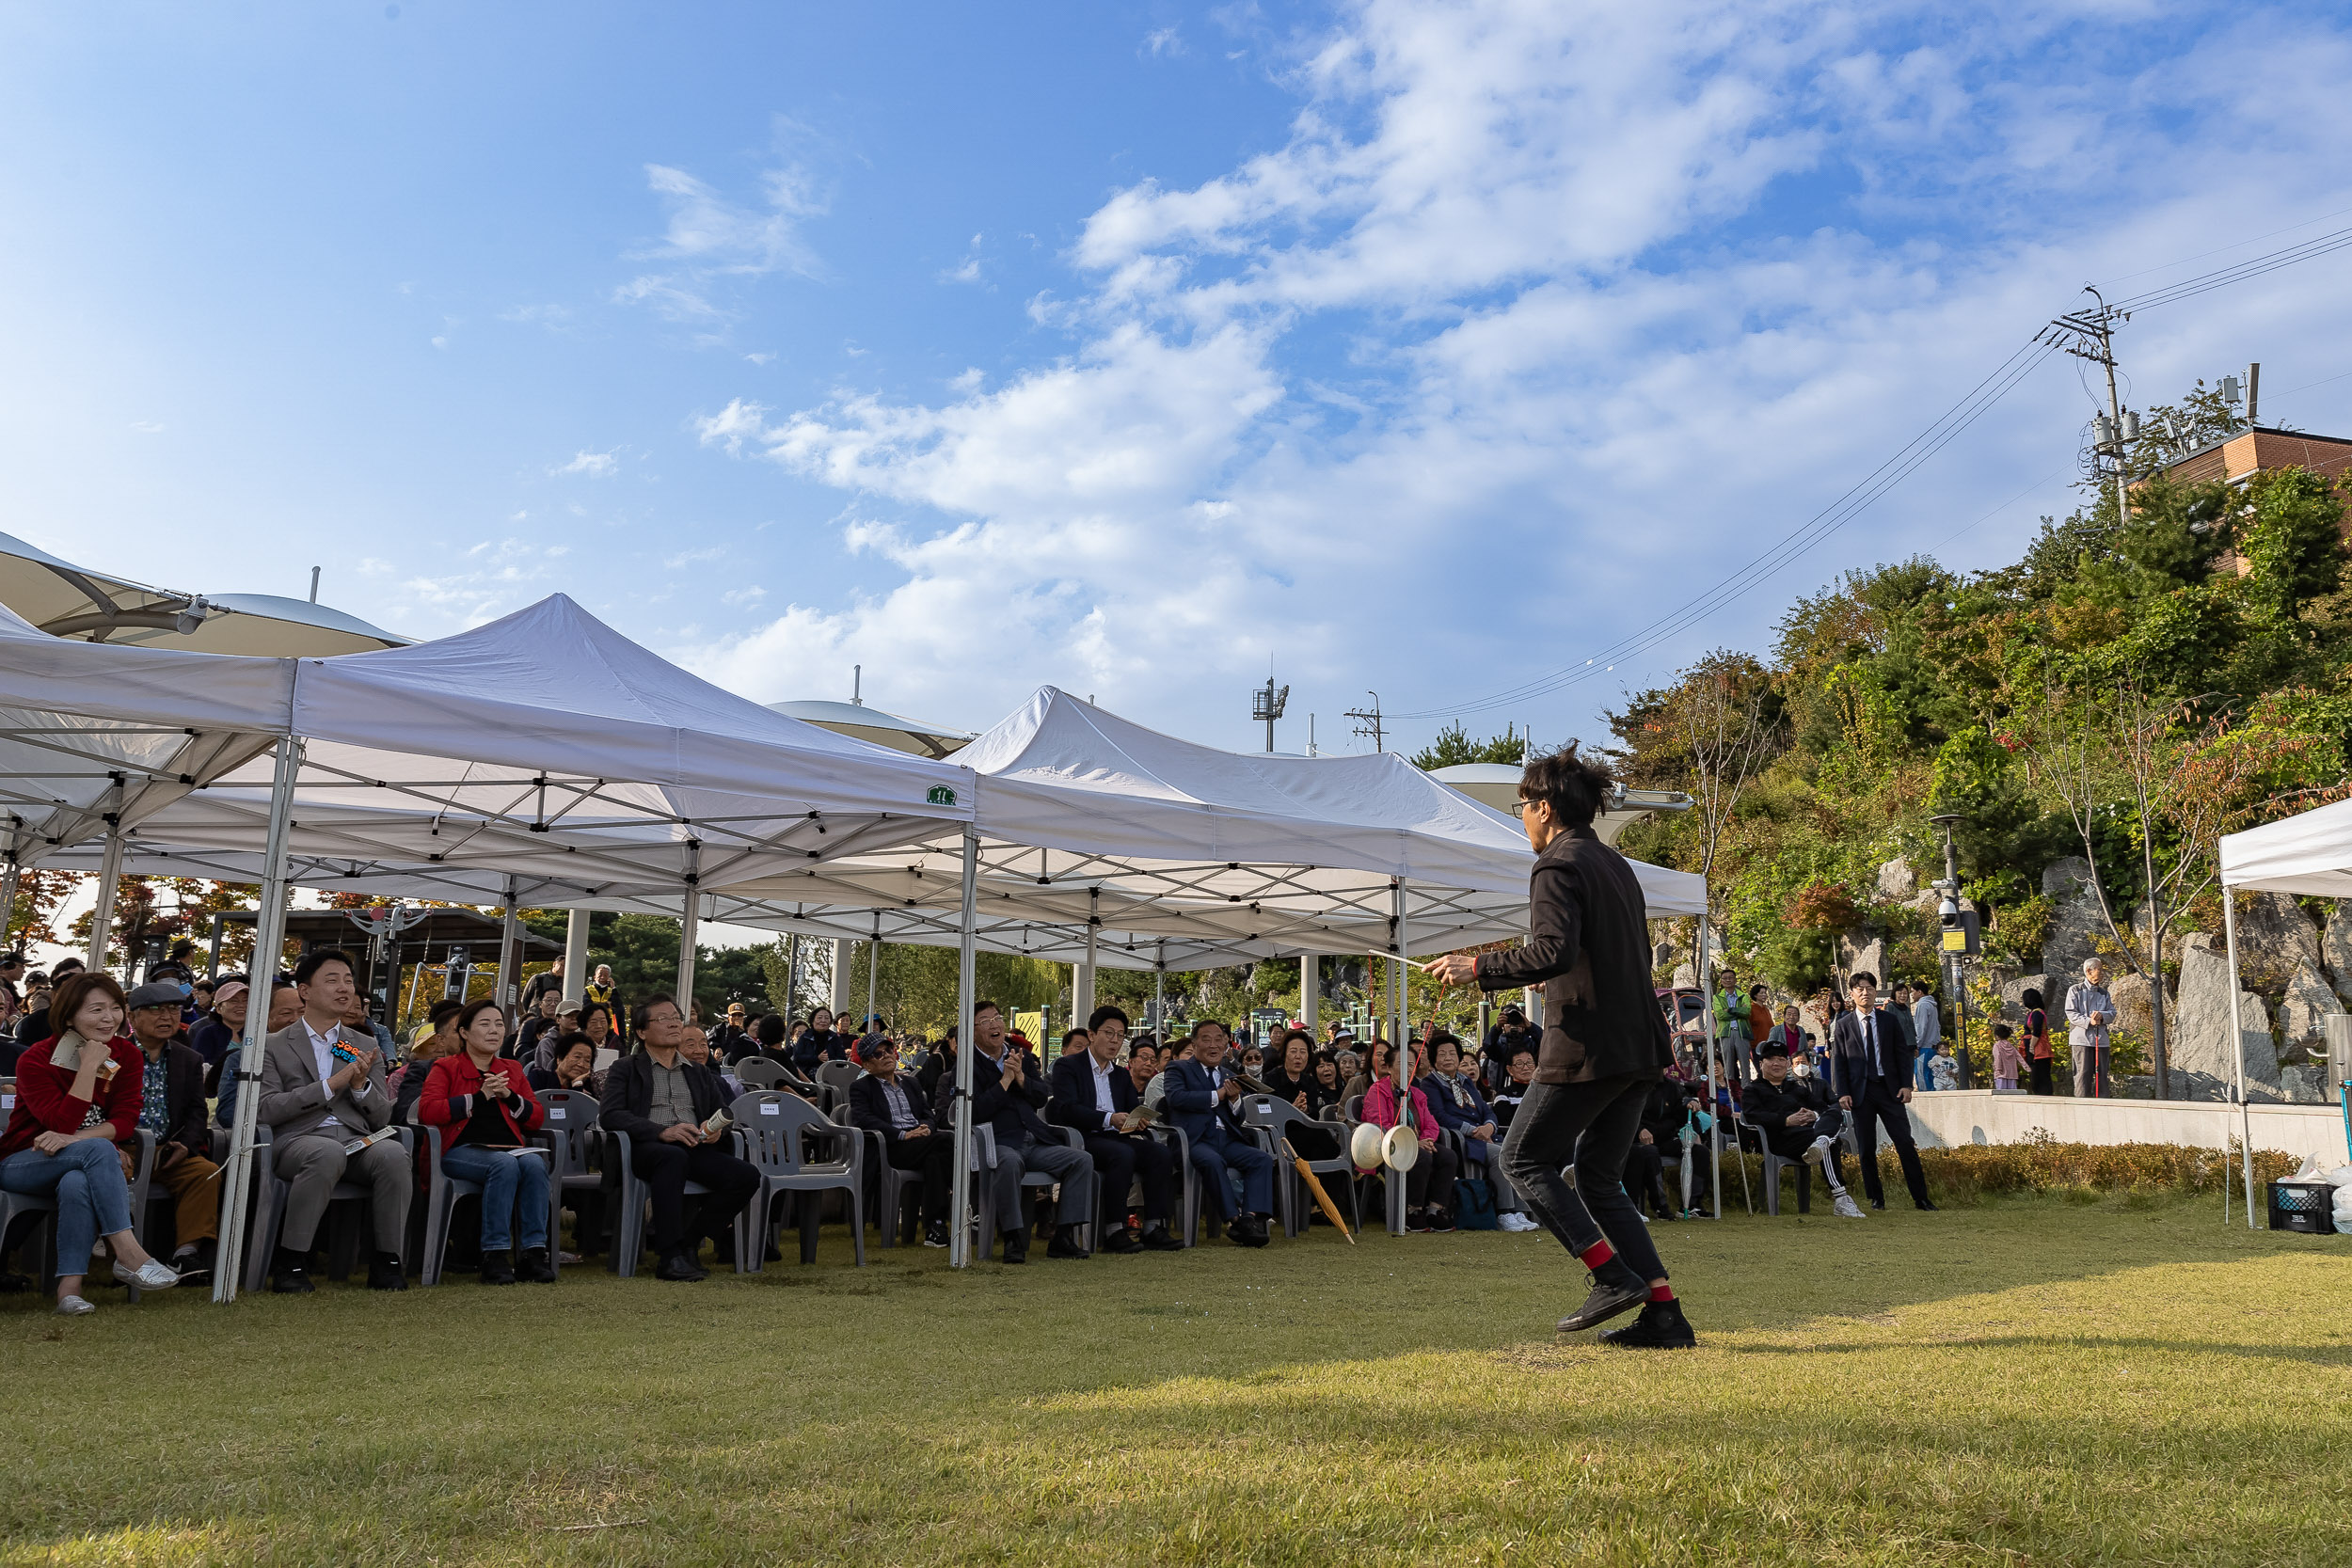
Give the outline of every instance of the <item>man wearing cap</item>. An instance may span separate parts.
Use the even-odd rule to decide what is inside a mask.
[[[211,1272],[218,1230],[220,1197],[219,1168],[210,1160],[203,1064],[193,1049],[178,1041],[183,994],[176,981],[151,981],[131,991],[127,997],[131,1033],[145,1057],[140,1126],[152,1133],[156,1141],[151,1179],[174,1197],[176,1251],[170,1260],[186,1283]]]
[[[1804,1161],[1821,1168],[1839,1216],[1857,1219],[1864,1217],[1841,1180],[1839,1135],[1844,1127],[1844,1114],[1820,1079],[1793,1077],[1790,1072],[1791,1057],[1788,1043],[1775,1033],[1755,1048],[1758,1078],[1745,1089],[1743,1116],[1760,1131],[1771,1151],[1784,1158]]]

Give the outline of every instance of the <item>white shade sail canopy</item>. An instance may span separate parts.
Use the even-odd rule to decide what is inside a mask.
[[[2276,891],[2312,896],[2352,898],[2352,800],[2326,805],[2274,823],[2219,838],[2221,880],[2226,886]]]
[[[857,739],[918,755],[944,759],[973,739],[972,734],[892,714],[863,703],[810,699],[768,704],[771,710]]]
[[[0,533],[0,604],[49,635],[123,644],[159,644],[181,650],[266,657],[325,656],[402,645],[406,640],[347,613],[315,602],[259,594],[200,594],[149,586],[67,562],[10,534]]]
[[[922,839],[971,816],[970,772],[866,744],[778,715],[666,663],[558,594],[489,625],[430,643],[323,659],[262,660],[57,641],[22,623],[0,626],[0,702],[56,732],[4,736],[108,762],[135,737],[155,745],[162,716],[180,715],[182,747],[243,765],[143,773],[154,804],[123,814],[136,868],[159,852],[258,851],[266,835],[270,778],[259,752],[278,735],[306,740],[289,849],[309,862],[339,862],[353,881],[377,872],[513,876],[547,889],[546,903],[708,885]],[[48,832],[34,860],[88,835]]]

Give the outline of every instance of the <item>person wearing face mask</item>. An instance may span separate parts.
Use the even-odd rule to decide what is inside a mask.
[[[85,1271],[97,1241],[106,1242],[117,1278],[144,1290],[164,1290],[179,1282],[176,1272],[146,1253],[133,1233],[129,1186],[118,1143],[135,1137],[144,1101],[143,1054],[121,1032],[127,1013],[126,997],[110,975],[79,969],[57,986],[49,1014],[60,1023],[58,1034],[32,1044],[17,1064],[16,1102],[0,1141],[0,1188],[22,1195],[52,1197],[56,1204],[55,1230],[58,1266],[56,1311],[72,1317],[95,1310],[82,1292]]]

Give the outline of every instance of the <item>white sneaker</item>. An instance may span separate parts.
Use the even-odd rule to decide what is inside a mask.
[[[1831,1139],[1826,1136],[1820,1136],[1808,1145],[1802,1157],[1807,1162],[1817,1167],[1822,1166],[1828,1150],[1831,1146]]]
[[[1509,1212],[1499,1216],[1498,1223],[1500,1228],[1515,1233],[1523,1233],[1540,1229],[1540,1225],[1529,1216],[1519,1212]]]
[[[58,1300],[56,1310],[58,1315],[75,1316],[86,1315],[97,1310],[94,1305],[79,1295],[67,1295]]]
[[[1849,1193],[1840,1193],[1836,1196],[1835,1204],[1835,1212],[1840,1217],[1854,1219],[1861,1219],[1865,1216]]]
[[[180,1274],[159,1260],[151,1259],[135,1270],[119,1262],[113,1264],[113,1276],[121,1283],[149,1291],[167,1289],[179,1283]]]

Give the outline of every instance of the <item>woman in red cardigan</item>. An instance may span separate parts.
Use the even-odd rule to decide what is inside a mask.
[[[117,1142],[135,1138],[143,1105],[143,1054],[120,1031],[127,1015],[126,998],[115,979],[102,972],[77,971],[56,988],[49,1015],[62,1025],[58,1034],[25,1050],[17,1066],[16,1105],[0,1142],[0,1187],[23,1195],[55,1197],[58,1313],[78,1316],[96,1309],[80,1292],[95,1243],[102,1235],[110,1248],[116,1278],[147,1291],[176,1285],[178,1274],[145,1252],[134,1235],[129,1189]]]
[[[558,1278],[549,1255],[548,1169],[542,1151],[528,1147],[528,1134],[543,1126],[545,1113],[530,1088],[520,1063],[498,1055],[507,1032],[505,1019],[496,1003],[485,998],[467,1005],[454,1021],[462,1049],[433,1061],[416,1112],[422,1124],[440,1129],[443,1168],[450,1177],[481,1183],[481,1281],[490,1285],[514,1284],[518,1276],[508,1251],[519,1212],[522,1278],[550,1284]]]

